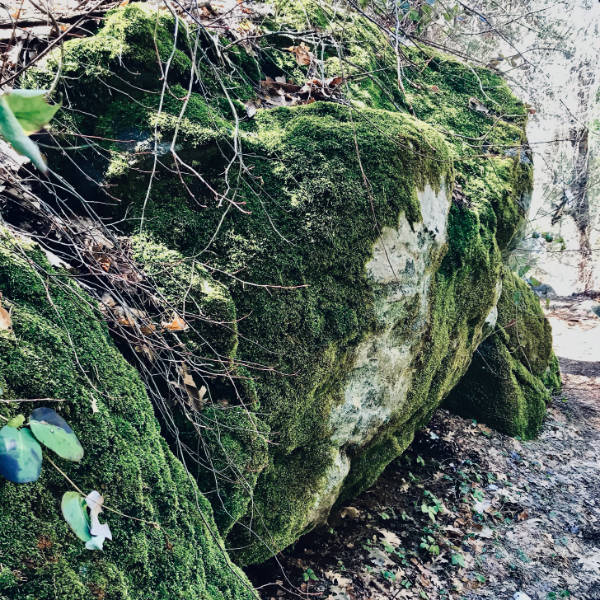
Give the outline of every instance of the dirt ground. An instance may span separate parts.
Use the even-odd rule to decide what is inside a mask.
[[[377,484],[331,518],[329,525],[308,535],[281,556],[248,572],[265,600],[298,597],[333,600],[394,599],[409,598],[471,600],[487,598],[523,600],[550,600],[555,599],[600,600],[600,316],[599,303],[583,297],[555,299],[546,308],[553,327],[565,387],[552,403],[540,438],[527,442],[501,435],[478,423],[439,410],[426,430],[421,431],[405,455],[390,465]]]

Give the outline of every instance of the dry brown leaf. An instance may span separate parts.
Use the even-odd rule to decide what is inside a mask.
[[[101,255],[96,256],[96,259],[104,271],[107,272],[109,271],[112,264],[112,260],[109,255],[105,254],[101,254]]]
[[[117,320],[118,324],[124,327],[131,327],[131,328],[135,327],[136,323],[136,322],[132,315],[127,313],[122,313],[118,318]]]
[[[344,78],[340,76],[336,76],[326,80],[324,84],[328,87],[336,87],[343,83],[344,79]]]
[[[171,321],[163,321],[161,324],[163,329],[174,332],[183,331],[187,330],[188,326],[182,317],[175,313]]]
[[[308,47],[303,43],[299,44],[301,45],[291,46],[284,49],[295,54],[297,63],[302,66],[310,65],[313,59],[313,55]]]
[[[10,313],[4,308],[0,305],[0,331],[6,331],[12,329],[12,321]]]
[[[196,410],[200,410],[204,404],[204,399],[207,389],[203,384],[199,389],[193,377],[189,372],[185,363],[183,363],[181,367],[181,371],[184,388],[192,405]]]

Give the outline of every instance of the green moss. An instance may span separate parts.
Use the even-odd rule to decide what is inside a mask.
[[[552,353],[548,366],[541,379],[547,389],[553,394],[559,392],[562,387],[562,382],[559,363],[558,359],[554,353]]]
[[[160,321],[169,323],[176,314],[184,320],[187,330],[178,334],[178,341],[184,344],[187,351],[211,363],[210,372],[226,374],[236,353],[238,340],[236,307],[226,287],[211,277],[207,269],[193,259],[187,259],[178,252],[155,242],[147,236],[138,234],[131,237],[132,258],[138,263],[153,286],[160,294],[157,303],[162,311]]]
[[[561,387],[557,360],[553,353],[551,328],[542,311],[537,297],[526,284],[508,269],[504,269],[502,294],[498,303],[498,320],[496,332],[478,348],[468,372],[447,400],[447,406],[458,414],[476,418],[507,434],[530,438],[537,434],[542,424],[546,406],[550,399],[550,393]]]
[[[524,281],[505,268],[503,280],[503,288],[498,307],[498,326],[502,328],[508,336],[508,346],[510,353],[533,374],[539,377],[544,374],[550,362],[552,355],[552,333],[550,323],[545,318],[538,298]]]
[[[53,405],[71,425],[84,445],[85,457],[77,465],[51,457],[84,491],[99,490],[109,506],[136,518],[126,518],[112,512],[104,513],[115,538],[106,543],[104,552],[89,552],[70,530],[60,514],[60,497],[71,486],[45,461],[39,482],[21,485],[0,481],[0,514],[2,569],[0,580],[1,597],[16,599],[108,599],[195,598],[236,599],[254,597],[246,579],[227,559],[213,521],[211,507],[164,442],[140,378],[114,347],[91,299],[66,276],[57,275],[37,247],[18,243],[3,231],[0,243],[0,290],[12,313],[14,336],[0,338],[0,368],[5,398],[58,398],[64,401]],[[1,409],[5,416],[31,411],[31,403],[13,403]],[[160,523],[159,528],[137,519]]]
[[[524,140],[525,110],[495,74],[466,66],[430,50],[405,49],[412,63],[403,68],[403,89],[398,86],[395,56],[377,28],[355,14],[307,1],[277,3],[274,17],[262,23],[267,35],[255,58],[237,46],[231,55],[232,71],[224,76],[232,101],[226,100],[207,61],[200,61],[199,81],[187,98],[189,45],[180,44],[181,59],[168,77],[171,93],[162,98],[156,92],[157,64],[148,58],[142,68],[138,46],[158,27],[160,39],[171,40],[174,22],[160,18],[135,4],[110,15],[104,33],[120,52],[102,56],[110,73],[86,75],[88,62],[100,58],[99,36],[64,46],[71,78],[64,81],[73,98],[104,98],[98,118],[73,119],[80,131],[106,139],[99,143],[109,156],[98,158],[85,149],[74,160],[110,191],[110,214],[125,234],[137,234],[142,223],[148,237],[135,242],[136,255],[170,303],[181,307],[181,289],[192,280],[194,311],[237,321],[237,328],[211,329],[199,336],[188,334],[186,343],[200,350],[208,337],[226,359],[236,381],[248,383],[242,394],[221,378],[217,384],[219,403],[205,410],[202,424],[218,424],[201,437],[182,425],[186,439],[206,448],[215,470],[202,465],[194,473],[214,504],[218,520],[240,562],[257,562],[293,542],[306,528],[312,501],[322,490],[334,455],[328,423],[332,408],[342,402],[345,382],[357,344],[377,334],[376,293],[364,269],[383,227],[396,228],[404,217],[413,227],[423,219],[416,191],[430,185],[451,190],[455,180],[462,188],[450,210],[447,245],[432,258],[429,316],[419,334],[408,398],[365,448],[350,449],[353,463],[340,497],[347,498],[371,484],[389,461],[401,453],[466,370],[483,336],[483,323],[494,303],[503,254],[524,217],[524,199],[531,182],[531,170],[520,147]],[[241,101],[256,94],[251,87],[268,75],[302,83],[309,71],[296,63],[283,29],[306,29],[307,23],[327,33],[320,49],[326,75],[345,75],[346,104],[316,102],[310,105],[258,111],[254,119],[234,122],[232,108],[243,116]],[[396,340],[415,337],[409,309],[397,317]],[[470,98],[477,97],[490,108],[489,115],[471,109]],[[175,146],[182,163],[175,164],[170,150],[173,132],[179,132]],[[106,101],[104,77],[120,88]],[[248,436],[232,430],[234,420],[242,420]],[[146,152],[158,148],[157,169]],[[134,35],[130,40],[126,23],[131,19]],[[239,409],[248,400],[252,413]],[[527,379],[517,366],[511,373]],[[271,442],[265,457],[267,430]],[[242,148],[243,161],[232,148]],[[203,281],[214,290],[206,295]]]
[[[226,403],[219,406],[218,401],[216,406],[206,407],[199,416],[203,425],[202,446],[199,452],[205,463],[196,469],[196,475],[200,486],[215,508],[215,519],[220,531],[225,535],[229,532],[232,526],[253,509],[249,506],[259,477],[268,463],[268,450],[267,439],[268,429],[260,419],[243,406],[230,406]],[[190,443],[197,443],[197,434],[195,430],[191,436],[182,425],[182,439],[190,438]]]
[[[481,421],[508,435],[517,436],[527,439],[533,437],[539,432],[550,396],[543,384],[511,354],[501,336],[497,334],[485,340],[479,348],[467,375],[453,391],[448,402],[448,407],[461,415]]]

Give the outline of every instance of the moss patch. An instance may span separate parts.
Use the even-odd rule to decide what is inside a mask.
[[[522,280],[504,268],[503,279],[503,289],[498,305],[498,321],[496,331],[480,346],[466,375],[452,392],[446,403],[449,408],[459,414],[480,420],[507,434],[530,438],[537,434],[542,424],[546,406],[550,399],[550,392],[555,391],[560,387],[560,374],[558,370],[558,362],[552,350],[552,338],[550,325],[544,316],[537,297]]]
[[[107,505],[139,519],[160,523],[159,528],[109,512],[104,513],[115,538],[106,543],[104,552],[89,552],[68,528],[60,513],[60,497],[71,487],[46,461],[38,483],[21,485],[0,481],[0,514],[2,570],[0,574],[0,596],[15,599],[134,599],[195,598],[238,599],[254,597],[245,577],[227,558],[213,520],[211,507],[162,439],[156,419],[137,372],[127,364],[111,342],[92,300],[79,288],[53,271],[39,248],[17,242],[2,231],[0,242],[0,290],[11,309],[15,335],[0,336],[0,373],[4,398],[61,398],[64,402],[53,404],[73,428],[84,445],[85,457],[78,465],[50,456],[85,491],[97,490],[105,496]],[[7,416],[31,411],[31,403],[5,404],[2,413]],[[29,261],[34,261],[41,269],[33,268]],[[94,401],[99,412],[91,412]]]

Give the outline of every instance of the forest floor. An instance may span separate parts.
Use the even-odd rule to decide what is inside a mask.
[[[543,431],[537,440],[521,441],[498,433],[481,424],[439,410],[427,428],[419,433],[407,453],[390,465],[374,486],[330,518],[330,523],[300,540],[295,547],[249,573],[264,600],[285,600],[299,597],[332,600],[403,599],[408,598],[470,600],[489,598],[523,600],[549,600],[561,598],[600,600],[600,329],[599,304],[583,296],[552,300],[546,312],[553,326],[556,352],[559,357],[565,386],[549,408]]]

